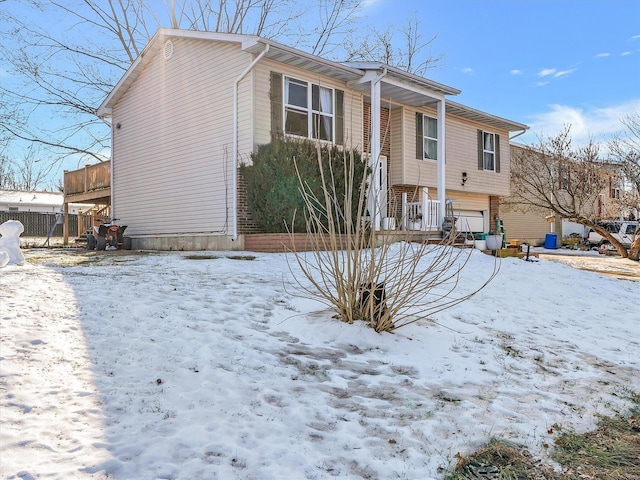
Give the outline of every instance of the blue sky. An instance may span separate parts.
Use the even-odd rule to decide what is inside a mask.
[[[622,128],[620,116],[633,112],[640,112],[640,0],[368,0],[367,17],[384,25],[402,25],[413,13],[420,20],[424,39],[439,35],[430,47],[434,55],[444,54],[439,67],[428,71],[426,77],[462,90],[461,94],[451,98],[456,102],[529,125],[530,132],[518,138],[518,142],[535,143],[537,133],[544,136],[556,134],[567,123],[571,123],[573,139],[577,142],[586,141],[590,135],[599,140]]]
[[[529,125],[530,131],[516,140],[522,143],[535,143],[539,134],[544,137],[557,134],[569,122],[575,143],[584,143],[591,137],[602,143],[624,128],[619,121],[625,114],[640,113],[640,0],[365,0],[357,26],[365,36],[367,28],[392,29],[399,39],[402,28],[413,15],[418,19],[424,41],[438,35],[429,47],[432,57],[443,56],[437,67],[426,72],[426,77],[461,90],[452,100],[486,112]],[[21,1],[10,0],[0,5],[36,25],[66,31],[76,19],[61,16],[51,23],[47,13],[36,12]],[[59,123],[64,118],[54,109],[43,109],[38,114],[45,125]],[[308,13],[309,19],[318,14],[317,0],[296,0]],[[16,79],[0,64],[0,80],[6,88]],[[74,169],[87,162],[72,155],[64,163],[64,168]],[[165,0],[144,0],[161,10]],[[91,31],[82,34],[92,34],[92,40],[100,39],[99,32]],[[19,153],[20,143],[16,143],[12,148]],[[53,173],[60,176],[63,165]]]

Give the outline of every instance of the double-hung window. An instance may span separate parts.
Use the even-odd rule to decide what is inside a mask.
[[[478,165],[478,169],[484,171],[500,173],[500,134],[492,133],[481,130],[477,130]]]
[[[284,89],[284,127],[285,133],[296,136],[333,142],[335,138],[334,133],[334,89],[325,87],[285,76]]]
[[[423,159],[437,160],[438,154],[438,136],[437,119],[424,115],[422,124],[423,150]]]
[[[416,112],[416,159],[427,160],[438,160],[438,119],[426,115],[420,112]]]
[[[483,166],[484,170],[495,171],[495,152],[496,154],[495,145],[496,145],[495,138],[495,134],[486,132],[483,132],[482,149],[483,147]]]

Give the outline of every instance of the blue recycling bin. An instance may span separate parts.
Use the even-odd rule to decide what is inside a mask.
[[[544,248],[547,249],[557,249],[557,234],[553,233],[547,233],[545,239]]]

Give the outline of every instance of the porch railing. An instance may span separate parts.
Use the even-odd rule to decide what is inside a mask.
[[[439,201],[429,199],[426,187],[422,192],[422,197],[421,201],[409,203],[407,193],[402,193],[402,225],[404,230],[412,230],[425,231],[440,230],[442,222],[438,215],[439,205]]]
[[[81,169],[64,172],[64,191],[65,195],[69,196],[88,193],[96,190],[109,189],[111,184],[110,177],[110,162],[103,162],[92,165],[88,165]]]

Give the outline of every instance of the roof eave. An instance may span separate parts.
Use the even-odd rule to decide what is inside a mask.
[[[446,106],[448,113],[496,128],[510,132],[515,131],[525,131],[529,129],[527,125],[500,117],[448,100]]]

